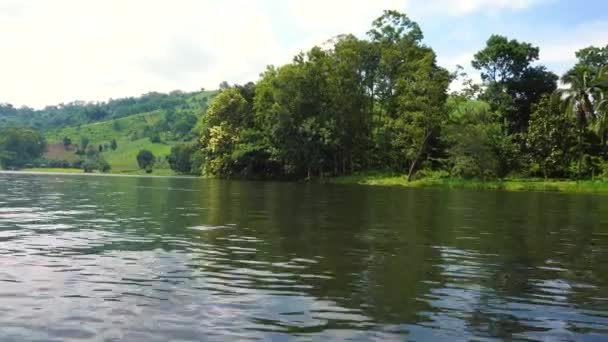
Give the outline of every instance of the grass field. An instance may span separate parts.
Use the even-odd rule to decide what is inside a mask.
[[[578,193],[608,193],[608,181],[598,180],[586,180],[578,181],[566,180],[522,179],[509,179],[490,181],[457,179],[453,178],[425,178],[408,182],[406,176],[402,175],[375,173],[367,173],[357,175],[340,177],[329,179],[327,182],[341,184],[356,184],[380,186],[428,187],[460,188],[514,191],[550,191]]]

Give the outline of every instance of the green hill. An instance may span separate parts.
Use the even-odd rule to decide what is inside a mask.
[[[175,143],[192,139],[197,136],[193,131],[197,121],[205,110],[209,99],[217,93],[208,91],[189,94],[171,107],[87,124],[43,130],[48,143],[47,150],[44,157],[49,164],[58,161],[67,161],[72,163],[80,158],[76,153],[84,138],[88,141],[88,145],[93,146],[97,149],[101,148],[101,155],[110,164],[112,173],[139,174],[144,172],[137,167],[136,154],[143,149],[149,150],[155,155],[157,160],[153,173],[159,175],[169,175],[174,174],[166,161],[166,157]],[[63,143],[65,136],[71,140],[72,145],[66,148]],[[111,149],[111,140],[116,140],[117,146],[116,150]]]

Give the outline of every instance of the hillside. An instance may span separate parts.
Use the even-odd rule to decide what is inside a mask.
[[[12,126],[31,127],[43,130],[54,129],[82,125],[130,116],[136,114],[160,110],[196,111],[207,105],[206,101],[214,95],[217,91],[202,91],[190,92],[175,91],[168,93],[151,92],[137,97],[130,97],[110,100],[105,102],[91,102],[77,101],[48,106],[38,110],[27,107],[17,108],[10,104],[0,102],[0,128]]]
[[[195,135],[192,131],[198,119],[205,109],[209,100],[217,92],[195,92],[183,98],[181,102],[175,102],[172,107],[134,114],[86,124],[42,130],[48,143],[44,158],[49,165],[56,162],[65,161],[71,164],[82,158],[75,153],[86,140],[88,145],[101,150],[100,155],[111,165],[111,172],[135,174],[143,173],[138,167],[136,160],[137,153],[143,149],[149,150],[158,158],[152,174],[169,175],[174,174],[166,161],[166,157],[175,143],[194,139]],[[64,147],[64,140],[67,136],[72,144]],[[116,141],[117,148],[113,150],[111,146],[112,139]]]

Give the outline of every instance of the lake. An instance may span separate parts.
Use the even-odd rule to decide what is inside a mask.
[[[608,196],[549,193],[518,193],[438,189],[415,189],[336,185],[224,181],[198,179],[18,174],[0,173],[0,340],[183,341],[218,340],[425,340],[442,341],[510,339],[608,341]]]

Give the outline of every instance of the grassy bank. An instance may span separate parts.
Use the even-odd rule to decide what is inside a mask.
[[[581,181],[565,180],[523,179],[509,179],[489,181],[456,179],[454,178],[424,178],[408,182],[406,176],[401,175],[377,173],[367,173],[355,175],[334,178],[329,180],[330,183],[345,184],[358,184],[380,186],[428,187],[460,188],[473,189],[506,190],[504,191],[547,191],[581,193],[608,193],[608,181],[594,180],[585,180]]]

